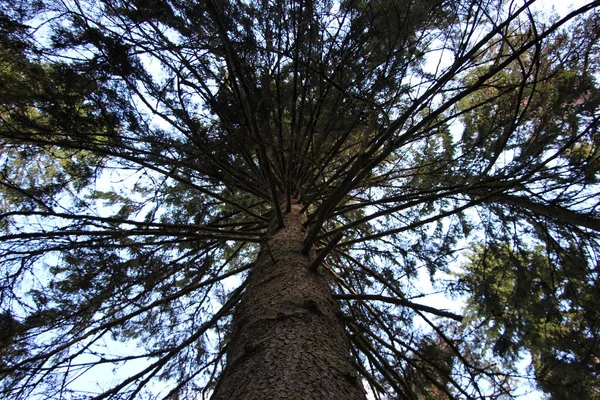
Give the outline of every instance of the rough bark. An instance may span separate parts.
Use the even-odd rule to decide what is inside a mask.
[[[285,228],[273,231],[264,245],[248,279],[247,288],[234,315],[231,335],[228,343],[227,364],[220,378],[212,398],[216,400],[313,399],[366,399],[359,377],[349,354],[349,344],[339,315],[339,307],[332,297],[325,277],[317,272],[312,272],[309,267],[316,254],[311,250],[307,256],[301,253],[306,232],[302,225],[305,220],[298,205],[293,205],[292,210],[284,215]]]

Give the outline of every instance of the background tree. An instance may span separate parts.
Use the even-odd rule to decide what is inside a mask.
[[[576,392],[582,398],[600,398],[598,333],[598,184],[600,165],[598,122],[598,0],[559,18],[535,11],[535,2],[378,1],[198,2],[156,0],[87,2],[78,0],[1,4],[0,94],[1,98],[0,249],[0,391],[5,398],[201,398],[277,398],[281,391],[301,399],[314,392],[321,398],[364,398],[363,381],[377,398],[510,398],[528,381],[558,400]],[[420,301],[437,292],[466,301],[464,310],[442,310]],[[107,371],[118,371],[109,381],[82,388],[82,383]],[[527,372],[517,368],[522,359],[532,361]]]

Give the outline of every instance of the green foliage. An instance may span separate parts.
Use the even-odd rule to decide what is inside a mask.
[[[509,245],[485,247],[476,246],[460,277],[462,286],[471,295],[467,307],[470,323],[484,328],[480,344],[486,351],[490,351],[507,362],[518,360],[525,349],[531,356],[537,385],[554,399],[580,398],[593,399],[600,397],[598,362],[597,357],[600,350],[597,339],[599,333],[597,323],[599,317],[598,290],[599,275],[597,269],[589,266],[586,261],[586,255],[574,242],[553,254],[548,254],[544,247],[512,249]]]
[[[164,1],[78,0],[71,2],[32,2],[16,7],[4,2],[0,6],[0,393],[3,398],[143,398],[147,397],[196,398],[208,395],[222,369],[232,312],[253,262],[293,201],[300,203],[307,215],[305,247],[326,256],[318,269],[329,276],[333,293],[341,298],[353,354],[360,373],[380,398],[511,398],[527,379],[556,400],[576,393],[579,398],[598,398],[598,277],[600,152],[598,71],[600,26],[596,1],[582,7],[566,20],[551,20],[507,2],[413,1]],[[116,372],[109,385],[80,388],[81,382],[104,375],[107,365]],[[466,303],[464,319],[435,296],[442,293]],[[466,242],[473,242],[469,261],[458,267]],[[518,371],[519,360],[531,358],[529,371]]]

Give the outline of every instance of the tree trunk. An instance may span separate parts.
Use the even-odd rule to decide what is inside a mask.
[[[365,394],[350,355],[349,344],[339,315],[339,307],[331,297],[328,284],[324,276],[308,269],[315,256],[313,249],[307,257],[301,251],[306,232],[302,225],[305,220],[298,205],[293,205],[291,212],[284,214],[285,228],[278,230],[273,229],[262,249],[248,278],[247,288],[234,315],[232,330],[228,343],[227,364],[220,377],[212,399],[216,400],[315,399],[324,400],[355,399],[365,400]]]

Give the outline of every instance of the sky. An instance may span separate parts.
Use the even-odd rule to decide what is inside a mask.
[[[559,15],[566,15],[571,10],[583,6],[591,1],[579,0],[537,0],[535,8],[543,12],[550,12],[553,10]],[[541,393],[534,391],[520,398],[523,400],[540,400],[544,398]],[[94,375],[98,375],[98,370],[94,368]],[[98,386],[88,388],[92,390],[97,390]],[[432,307],[436,305],[434,299],[434,303],[428,302]],[[531,389],[524,388],[524,392],[531,390]],[[119,371],[119,374],[126,372],[124,371]],[[525,361],[523,365],[525,367],[527,363]],[[106,373],[110,373],[107,367]],[[85,384],[89,386],[89,383]]]
[[[555,13],[561,16],[567,15],[569,11],[576,9],[590,2],[585,0],[537,0],[533,8],[544,13]],[[518,399],[525,400],[544,400],[544,394],[527,385],[524,385],[519,392],[523,395]],[[452,309],[453,305],[447,299],[442,296],[431,296],[427,301],[422,301],[428,305],[440,307],[440,304],[444,304],[444,308],[448,308]],[[526,368],[529,362],[526,356],[525,358],[521,363],[523,368]],[[424,292],[432,293],[434,289],[428,290],[424,287]],[[423,276],[423,281],[429,281],[429,277]],[[374,399],[373,395],[369,393],[368,399]],[[460,307],[460,301],[453,306]],[[120,374],[126,371],[120,370],[119,373]]]

